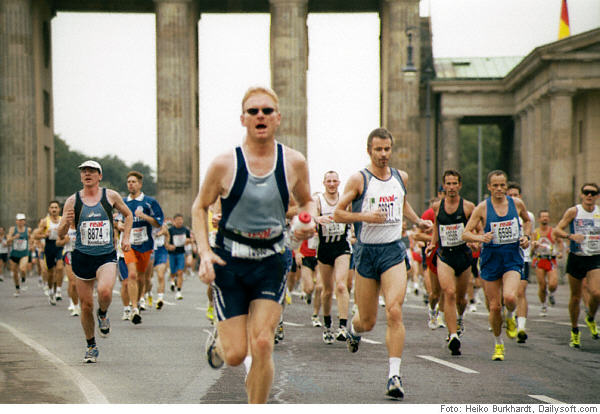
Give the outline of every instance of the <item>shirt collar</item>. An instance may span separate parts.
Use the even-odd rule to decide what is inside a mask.
[[[139,196],[134,199],[137,201],[143,201],[144,197],[144,193],[142,191]],[[127,200],[128,201],[132,201],[131,195],[128,195]]]

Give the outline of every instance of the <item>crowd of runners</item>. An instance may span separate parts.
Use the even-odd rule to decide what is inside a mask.
[[[585,321],[594,340],[600,338],[594,318],[600,301],[600,228],[599,185],[588,181],[579,190],[580,203],[566,210],[560,219],[543,210],[533,214],[523,203],[520,186],[499,169],[487,175],[488,197],[478,205],[461,197],[462,175],[458,170],[445,170],[437,196],[430,201],[430,206],[420,217],[406,199],[407,187],[417,179],[389,165],[394,139],[384,127],[373,130],[365,140],[370,163],[350,177],[340,192],[340,178],[334,170],[324,173],[322,190],[311,193],[305,156],[275,141],[280,119],[277,95],[269,88],[253,87],[243,96],[240,119],[247,132],[242,145],[213,159],[191,210],[191,228],[184,226],[186,211],[165,218],[158,201],[142,192],[143,174],[132,170],[125,178],[129,194],[125,197],[101,186],[102,166],[91,159],[78,166],[83,189],[69,197],[62,208],[58,200],[48,203],[48,214],[32,229],[23,213],[16,214],[16,222],[6,230],[0,226],[0,278],[8,284],[11,273],[15,298],[36,284],[45,292],[50,307],[68,299],[70,315],[80,317],[86,343],[84,362],[95,363],[99,355],[94,332],[106,337],[111,331],[107,313],[115,283],[119,281],[124,320],[136,325],[142,323],[142,311],[152,307],[164,311],[166,285],[176,300],[183,300],[184,275],[197,275],[207,284],[208,308],[206,315],[215,327],[206,344],[206,357],[210,367],[245,365],[248,402],[266,402],[273,382],[273,352],[276,344],[284,339],[284,305],[291,302],[291,293],[300,291],[302,300],[312,309],[310,323],[321,330],[324,346],[343,340],[351,353],[358,353],[362,334],[374,328],[380,307],[385,311],[389,373],[384,390],[389,397],[403,399],[401,364],[406,333],[401,308],[409,291],[421,296],[429,311],[423,315],[423,329],[447,328],[445,338],[450,355],[460,355],[465,313],[485,307],[489,313],[489,328],[493,337],[491,360],[504,361],[503,326],[508,338],[524,344],[527,340],[527,290],[531,271],[535,277],[542,317],[554,303],[559,281],[558,262],[566,259],[566,276],[570,292],[568,308],[571,321],[570,346],[580,349],[582,341],[578,323],[583,302]],[[301,212],[310,214],[309,224],[299,225]],[[337,327],[332,317],[333,300],[337,305]]]

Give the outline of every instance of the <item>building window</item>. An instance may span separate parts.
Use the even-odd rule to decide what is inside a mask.
[[[51,112],[50,105],[50,95],[45,89],[43,92],[43,110],[44,124],[46,127],[50,127]]]
[[[45,68],[49,68],[51,55],[51,51],[50,30],[49,23],[46,21],[44,21],[43,26],[43,52],[44,62]]]

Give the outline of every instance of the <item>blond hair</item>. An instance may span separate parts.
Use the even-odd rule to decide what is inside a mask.
[[[276,93],[270,88],[262,86],[252,86],[246,91],[242,100],[242,114],[244,111],[244,106],[246,101],[252,96],[258,94],[265,94],[269,96],[273,100],[275,108],[277,112],[279,111],[278,106],[279,99]]]

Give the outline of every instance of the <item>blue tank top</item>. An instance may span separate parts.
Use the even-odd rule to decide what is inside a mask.
[[[114,251],[112,208],[106,197],[106,190],[104,187],[101,199],[95,206],[88,206],[82,202],[79,192],[76,193],[75,210],[75,227],[77,231],[75,245],[75,250],[88,255],[97,256],[108,254]]]
[[[484,233],[493,232],[493,237],[492,242],[483,244],[484,247],[492,247],[496,248],[509,245],[514,246],[514,245],[518,246],[521,233],[518,213],[512,197],[506,196],[508,203],[508,210],[506,216],[498,216],[493,207],[490,196],[486,201],[486,223],[484,229]]]
[[[243,152],[241,147],[236,147],[236,171],[232,187],[227,197],[221,199],[222,215],[216,239],[216,245],[231,253],[235,257],[250,259],[260,259],[283,251],[285,247],[284,232],[286,225],[286,213],[289,202],[289,195],[285,173],[283,146],[277,142],[275,164],[271,172],[261,177],[252,175],[247,168]]]

